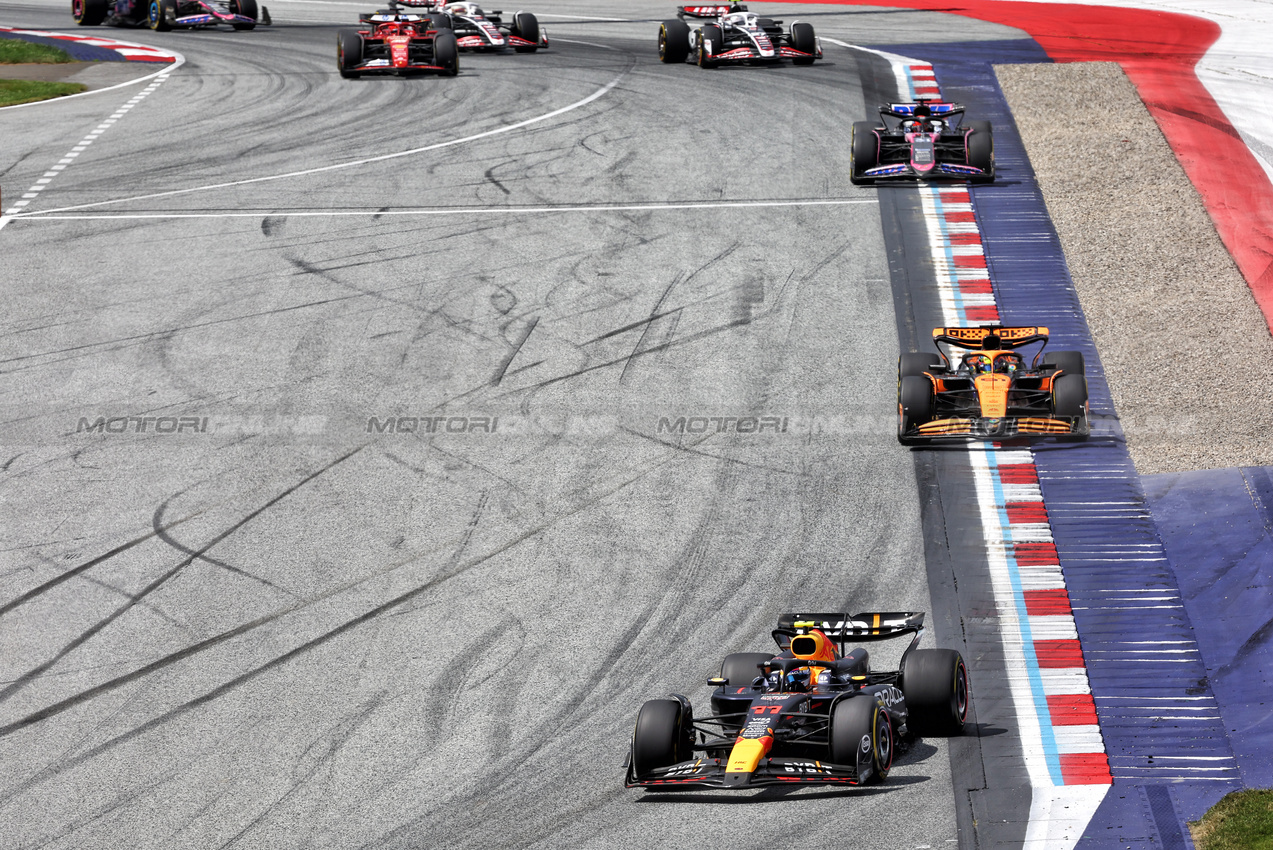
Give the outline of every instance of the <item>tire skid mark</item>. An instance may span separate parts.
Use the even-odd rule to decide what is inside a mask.
[[[0,805],[26,793],[47,779],[60,774],[211,702],[266,673],[284,665],[288,662],[447,583],[588,509],[657,471],[680,456],[674,452],[666,458],[628,476],[599,494],[515,536],[491,551],[463,562],[408,590],[256,667],[234,677],[213,689],[55,766],[49,766],[0,795]],[[288,613],[362,583],[367,578],[361,578],[299,603],[271,613],[168,655],[136,670],[88,689],[0,727],[0,739],[99,696],[268,623]],[[360,451],[361,446],[332,465]]]
[[[501,363],[491,383],[492,386],[499,386],[507,373],[508,368],[515,359],[539,322],[539,316],[533,316],[511,350]]]
[[[194,553],[164,573],[135,595],[126,603],[96,623],[67,644],[49,659],[24,673],[0,691],[0,702],[4,701],[31,681],[51,668],[58,662],[126,613],[208,551],[294,492],[364,449],[365,443],[339,457],[285,490],[222,532]],[[83,701],[87,694],[94,695],[105,687],[99,686],[49,706],[14,722],[0,727],[0,737],[29,724],[59,713]],[[133,674],[126,674],[122,680]]]
[[[175,549],[198,560],[220,568],[245,578],[258,582],[279,592],[294,596],[291,592],[268,580],[205,554],[204,555],[184,544],[168,533],[163,524],[163,515],[173,497],[169,497],[156,510],[152,519],[156,534],[160,540]]]
[[[68,580],[149,540],[168,530],[199,516],[203,511],[198,511],[176,520],[164,526],[157,527],[149,533],[133,539],[74,567],[22,594],[13,600],[0,606],[0,615],[6,614],[29,601],[45,593]]]

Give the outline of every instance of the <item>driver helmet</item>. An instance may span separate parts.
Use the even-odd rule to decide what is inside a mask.
[[[998,373],[1013,375],[1022,365],[1020,358],[1014,354],[1005,354],[996,358],[994,364],[994,371]]]
[[[992,361],[989,355],[982,354],[972,354],[967,357],[965,361],[969,371],[973,374],[982,374],[990,372],[992,367]]]

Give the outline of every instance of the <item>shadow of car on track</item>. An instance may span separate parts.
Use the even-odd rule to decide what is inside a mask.
[[[633,801],[640,804],[659,803],[706,803],[755,804],[873,796],[902,790],[906,787],[930,781],[932,777],[919,775],[906,776],[892,776],[882,785],[849,787],[840,789],[811,791],[807,788],[763,788],[750,795],[740,796],[739,791],[724,791],[716,793],[704,793],[700,791],[646,790],[645,795]]]

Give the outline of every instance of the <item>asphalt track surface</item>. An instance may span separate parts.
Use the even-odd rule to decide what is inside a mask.
[[[703,703],[723,652],[766,648],[777,613],[795,609],[930,610],[913,461],[891,438],[898,333],[875,193],[848,184],[848,123],[865,113],[855,52],[827,43],[827,60],[811,68],[703,70],[657,64],[653,45],[661,4],[538,4],[555,49],[537,56],[464,56],[458,79],[339,79],[333,31],[368,6],[327,2],[271,2],[276,27],[245,33],[102,32],[179,51],[188,61],[75,159],[1,236],[7,295],[0,349],[3,468],[0,536],[0,834],[10,846],[682,846],[844,842],[894,848],[954,846],[956,821],[947,743],[925,740],[899,761],[883,789],[655,795],[622,789],[622,761],[640,702],[678,690]],[[137,91],[128,89],[0,114],[0,183],[8,203]],[[922,41],[1019,36],[1015,31],[940,15],[809,8],[820,35],[852,42]],[[682,417],[779,417],[786,432],[670,434],[657,423]],[[196,418],[199,432],[85,433],[98,417]],[[55,30],[71,26],[62,4],[0,4],[5,24]],[[368,433],[368,418],[425,417],[465,433]]]

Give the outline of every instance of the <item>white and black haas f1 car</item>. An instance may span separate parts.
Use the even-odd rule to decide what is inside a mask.
[[[799,21],[792,23],[789,29],[784,29],[781,21],[762,17],[748,11],[744,4],[712,6],[684,6],[678,8],[677,18],[664,21],[660,26],[658,43],[660,60],[665,63],[682,63],[690,56],[701,68],[713,68],[725,63],[767,64],[790,58],[797,65],[809,65],[823,56],[820,43],[811,24]],[[692,29],[683,18],[708,19],[707,23],[696,29]]]
[[[891,103],[880,107],[881,122],[862,121],[852,124],[850,181],[855,184],[871,184],[879,181],[948,178],[967,180],[976,183],[991,183],[995,176],[993,139],[991,122],[982,120],[964,120],[964,108],[961,104],[933,101],[920,101],[912,103]]]
[[[696,717],[688,698],[678,694],[644,703],[637,717],[627,768],[625,786],[664,790],[692,787],[744,788],[768,785],[834,784],[859,785],[885,781],[896,753],[923,734],[960,735],[968,718],[969,676],[960,653],[947,649],[916,649],[923,629],[924,613],[846,613],[782,614],[773,633],[780,652],[727,654],[711,696],[711,714]],[[865,648],[848,649],[846,644],[895,638],[913,633],[897,671],[872,671]]]
[[[73,19],[81,26],[93,26],[101,24],[128,27],[148,26],[155,31],[198,28],[228,25],[237,30],[249,30],[272,23],[267,6],[257,4],[256,0],[116,0],[71,0]]]
[[[429,73],[455,77],[459,69],[459,50],[454,33],[450,29],[438,27],[431,16],[401,13],[396,7],[371,14],[360,15],[360,29],[343,29],[338,32],[337,47],[337,67],[342,77],[353,78],[368,74],[388,74],[409,75]]]
[[[498,10],[485,11],[475,2],[441,2],[437,0],[397,0],[401,5],[426,8],[439,26],[450,28],[455,32],[460,50],[500,52],[509,47],[520,53],[533,53],[549,47],[548,32],[541,27],[535,15],[525,11],[518,11],[506,20],[503,12]]]

